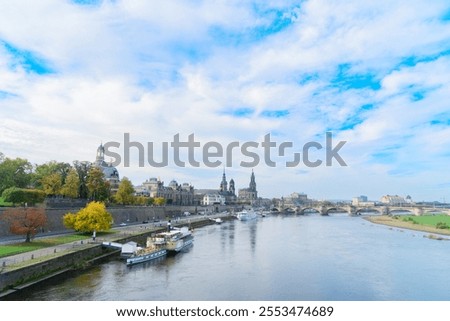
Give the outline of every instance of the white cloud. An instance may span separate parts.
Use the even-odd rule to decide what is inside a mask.
[[[334,140],[347,140],[341,152],[349,167],[287,169],[281,164],[275,169],[262,165],[255,168],[260,193],[268,198],[300,190],[318,198],[349,198],[363,193],[377,198],[386,193],[407,193],[425,199],[450,198],[449,193],[441,186],[448,186],[450,176],[442,172],[448,162],[449,136],[449,105],[449,51],[450,24],[440,18],[448,10],[446,1],[427,2],[418,0],[406,3],[399,1],[348,2],[336,1],[273,1],[256,5],[240,1],[195,1],[191,2],[105,1],[99,6],[80,6],[66,2],[45,0],[31,5],[26,0],[0,5],[0,68],[1,152],[12,157],[25,157],[37,163],[52,159],[67,161],[78,159],[93,160],[99,141],[123,141],[123,133],[130,133],[132,139],[140,143],[170,141],[177,132],[184,140],[192,132],[202,144],[214,140],[225,145],[233,141],[261,140],[269,131],[277,142],[292,141],[299,151],[305,142],[316,140],[323,144],[324,131],[333,130]],[[221,169],[163,168],[120,168],[121,175],[131,177],[136,185],[149,176],[192,182],[196,187],[215,187],[220,179]],[[54,72],[40,75],[21,67],[4,43],[42,58]],[[235,166],[228,170],[240,188],[248,184],[249,170]],[[278,12],[294,21],[276,31],[270,29]],[[353,83],[365,75],[374,84],[358,87]],[[227,111],[248,108],[250,112],[244,118]],[[267,111],[287,111],[283,117],[268,116]],[[237,156],[236,162],[246,158]]]

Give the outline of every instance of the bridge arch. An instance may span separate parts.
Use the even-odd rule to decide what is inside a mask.
[[[298,213],[302,215],[309,214],[321,214],[321,210],[313,207],[305,207],[298,210]]]
[[[346,213],[350,214],[348,209],[341,207],[330,207],[325,210],[326,215],[328,215],[334,213]]]
[[[358,208],[354,210],[354,214],[356,215],[369,214],[382,215],[383,213],[383,209],[380,208],[380,209],[373,207],[369,207],[371,208]]]

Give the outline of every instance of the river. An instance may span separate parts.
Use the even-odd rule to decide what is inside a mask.
[[[22,293],[20,300],[87,300],[158,300],[165,301],[192,300],[196,301],[213,300],[377,300],[450,300],[448,285],[450,281],[450,242],[427,239],[424,233],[372,224],[360,217],[350,217],[341,213],[324,217],[316,215],[294,216],[270,216],[247,222],[229,221],[219,225],[210,225],[194,231],[195,239],[194,244],[188,251],[157,261],[129,267],[117,258],[67,278]]]

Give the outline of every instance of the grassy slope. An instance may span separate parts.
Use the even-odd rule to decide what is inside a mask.
[[[382,216],[372,216],[365,218],[369,221],[373,223],[380,224],[402,228],[416,230],[431,233],[450,235],[450,229],[438,229],[434,226],[439,222],[445,222],[450,226],[450,216],[445,215],[425,216],[402,216],[396,219],[389,216],[384,215]],[[410,221],[404,221],[409,217],[411,217],[417,223],[415,224]]]

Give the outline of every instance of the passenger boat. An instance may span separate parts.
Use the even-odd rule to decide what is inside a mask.
[[[167,250],[164,243],[159,242],[153,237],[147,237],[147,243],[145,248],[137,248],[126,260],[126,265],[132,265],[149,261],[165,256],[167,254]]]
[[[246,210],[244,209],[236,214],[237,219],[242,221],[246,221],[250,220],[258,218],[257,217],[257,213],[253,210]]]
[[[191,231],[186,227],[180,228],[174,228],[169,231],[158,233],[155,237],[155,242],[159,242],[160,244],[164,244],[164,248],[166,249],[168,253],[177,253],[181,251],[187,247],[193,244],[194,238]]]

